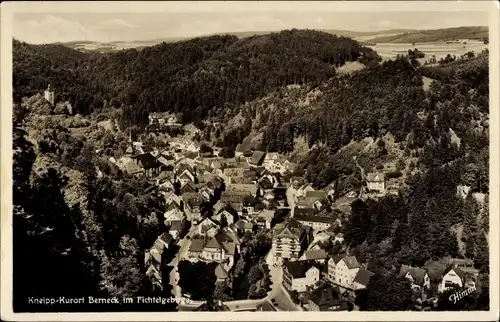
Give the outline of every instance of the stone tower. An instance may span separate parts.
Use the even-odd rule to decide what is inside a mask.
[[[49,84],[47,89],[45,90],[44,95],[45,99],[52,105],[54,105],[54,92],[55,91],[51,90],[50,84]]]

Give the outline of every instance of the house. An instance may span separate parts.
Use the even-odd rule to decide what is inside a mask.
[[[174,240],[172,236],[167,233],[162,233],[156,240],[151,248],[145,252],[145,258],[146,274],[157,288],[162,289],[163,287],[162,279],[161,266],[163,262],[163,255],[164,251],[170,247]]]
[[[328,279],[333,283],[342,286],[351,288],[355,277],[361,266],[360,265],[357,260],[355,256],[348,256],[342,257],[337,255],[329,259],[328,264]]]
[[[232,224],[234,225],[233,229],[234,227],[238,233],[239,234],[241,235],[247,232],[253,232],[254,224],[243,219],[239,219],[236,223]]]
[[[285,260],[291,260],[299,258],[299,254],[301,250],[301,245],[302,233],[299,227],[288,223],[276,225],[273,230],[272,242],[272,246],[271,251],[273,255],[273,260],[277,263],[281,263]]]
[[[286,261],[283,265],[283,285],[285,289],[289,292],[294,291],[300,292],[305,292],[308,286],[311,286],[318,282],[320,278],[320,273],[321,269],[315,261],[301,260],[295,261]]]
[[[261,166],[263,162],[266,155],[266,152],[259,151],[255,151],[252,155],[248,163],[252,166]]]
[[[221,262],[226,263],[226,267],[232,267],[234,263],[234,257],[236,253],[236,246],[232,240],[226,238],[227,234],[222,237],[217,235],[210,239],[204,247],[201,254],[200,259],[209,262]]]
[[[214,237],[217,233],[220,228],[220,225],[211,219],[209,218],[204,218],[199,224],[197,228],[198,228],[198,233],[203,236],[206,236],[210,238]]]
[[[191,170],[187,168],[182,171],[182,172],[177,178],[181,183],[181,185],[183,185],[189,182],[195,183],[195,175],[192,173],[195,171],[191,171]]]
[[[344,235],[343,233],[339,233],[335,235],[333,241],[335,243],[343,243],[344,241]]]
[[[430,286],[430,277],[426,270],[405,265],[402,265],[398,276],[400,278],[405,278],[412,283],[412,289],[417,290],[423,287],[429,290]]]
[[[191,221],[196,224],[201,218],[201,206],[203,203],[203,198],[201,195],[194,193],[196,194],[187,194],[186,193],[184,202],[185,208],[186,217]]]
[[[231,168],[226,168],[217,170],[216,172],[219,177],[223,179],[223,181],[227,184],[242,182],[244,181],[244,174],[246,170],[246,169],[242,167],[229,167]]]
[[[272,172],[277,172],[277,171],[280,167],[281,164],[278,164],[281,158],[280,154],[276,153],[267,153],[265,156],[263,163],[263,166],[267,169]]]
[[[475,282],[473,277],[469,276],[459,267],[449,266],[444,272],[441,280],[438,286],[438,291],[443,292],[449,289],[454,287],[465,288],[471,288],[475,287]]]
[[[205,243],[204,239],[200,238],[193,238],[191,241],[188,252],[187,253],[187,258],[191,261],[197,261],[201,255],[204,247]]]
[[[205,198],[207,202],[210,202],[212,198],[214,195],[214,190],[213,190],[209,188],[205,185],[199,189],[199,193]]]
[[[189,193],[189,194],[197,192],[197,188],[195,184],[193,182],[189,181],[187,182],[185,182],[181,187],[180,191],[181,195],[183,195],[187,193]]]
[[[175,158],[173,155],[163,152],[156,158],[161,165],[166,168],[173,167],[175,164]]]
[[[229,225],[233,224],[238,217],[238,215],[235,209],[230,206],[226,206],[220,210],[212,217],[220,223],[224,222],[222,221],[223,217],[225,217],[228,225]]]
[[[325,283],[325,284],[314,290],[309,298],[308,305],[309,303],[309,311],[344,311],[348,310],[348,306],[347,301],[343,300],[337,287]]]
[[[312,228],[314,232],[321,232],[326,230],[332,226],[335,220],[335,218],[329,216],[317,215],[314,214],[314,209],[308,208],[294,208],[294,218],[303,225],[308,226]]]
[[[319,211],[319,210],[323,209],[323,207],[327,205],[329,201],[326,192],[321,190],[317,190],[319,191],[306,191],[306,193],[304,197],[299,200],[299,207],[301,203],[302,203],[304,207],[313,208]]]
[[[265,201],[269,202],[275,199],[276,195],[274,191],[272,190],[273,191],[268,191],[264,193],[263,198]]]
[[[275,212],[273,210],[263,209],[257,215],[255,219],[258,221],[258,222],[259,227],[262,223],[263,227],[263,228],[270,229],[271,229],[271,224],[274,217]],[[261,224],[259,224],[260,221]]]
[[[324,190],[326,192],[327,196],[331,202],[332,201],[333,201],[335,194],[335,183],[332,183],[325,187]]]
[[[135,155],[136,151],[133,145],[131,144],[129,145],[128,145],[124,153],[124,156],[129,157],[133,157]]]
[[[374,273],[362,267],[360,267],[353,281],[353,285],[352,286],[354,290],[361,290],[366,288],[371,278],[374,274]]]
[[[136,157],[137,163],[137,165],[143,169],[144,169],[145,174],[148,178],[152,178],[156,176],[160,173],[160,165],[156,158],[154,157],[149,153],[142,153],[144,154],[140,154]]]
[[[164,220],[165,225],[170,226],[173,221],[181,220],[182,222],[185,218],[184,214],[179,208],[175,207],[171,207],[173,208],[168,210],[164,213],[165,222]]]
[[[164,232],[158,237],[157,241],[159,241],[163,244],[166,249],[170,248],[171,245],[174,240],[172,236],[169,234]]]
[[[295,195],[297,198],[303,196],[305,196],[308,191],[315,191],[315,190],[311,185],[306,183],[301,186],[296,190]]]
[[[177,240],[180,236],[182,233],[185,226],[185,220],[174,220],[173,222],[172,220],[168,226],[169,233],[173,238]]]
[[[178,196],[173,192],[169,192],[164,195],[165,199],[166,208],[167,211],[175,208],[182,210],[183,208],[183,199],[179,196]]]
[[[222,264],[219,263],[216,267],[215,269],[215,273],[217,280],[215,281],[220,282],[226,281],[225,280],[229,277],[228,273]]]
[[[166,122],[166,118],[164,113],[160,113],[156,112],[157,113],[150,113],[148,117],[150,126],[151,125],[156,124],[165,124]]]
[[[228,184],[226,192],[230,193],[234,195],[240,195],[256,197],[257,195],[258,190],[256,185],[252,184]]]
[[[326,263],[324,262],[328,259],[328,255],[325,250],[320,249],[318,250],[311,250],[305,251],[301,258],[299,259],[304,260],[314,260],[320,263]]]
[[[152,248],[145,252],[145,260],[146,274],[154,286],[159,289],[163,289],[162,275],[161,271],[161,267],[163,260],[164,244],[158,240],[156,240]]]
[[[174,171],[166,171],[163,169],[156,179],[156,184],[160,187],[164,187],[168,188],[173,189],[173,184],[175,181],[175,176],[173,172]],[[162,167],[161,164],[160,167]]]
[[[51,90],[50,83],[47,88],[44,92],[44,96],[45,100],[51,104],[53,107],[54,105],[54,91],[52,89]]]
[[[366,182],[368,191],[373,191],[377,192],[382,193],[385,191],[385,178],[384,173],[368,173],[366,177]]]
[[[323,249],[323,246],[327,244],[333,233],[328,231],[324,231],[317,233],[314,237],[313,241],[310,244],[308,250],[316,250]]]
[[[155,151],[151,146],[142,144],[137,147],[139,151],[140,154],[149,154],[153,155]]]

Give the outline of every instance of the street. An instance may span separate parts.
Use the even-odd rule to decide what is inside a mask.
[[[295,190],[290,188],[286,190],[286,196],[288,205],[290,209],[290,216],[293,217],[294,215],[295,202],[295,198],[294,194]]]
[[[191,242],[191,237],[195,234],[196,230],[196,226],[192,226],[189,231],[183,239],[179,240],[178,244],[180,248],[177,254],[169,265],[173,267],[170,273],[170,283],[172,286],[172,295],[176,298],[181,298],[182,296],[181,289],[178,284],[178,282],[180,277],[178,271],[178,265],[181,260],[185,257],[189,249]]]

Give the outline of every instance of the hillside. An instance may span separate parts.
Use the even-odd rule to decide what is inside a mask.
[[[290,84],[320,84],[335,74],[335,66],[340,66],[349,61],[356,61],[363,54],[362,63],[367,64],[380,58],[370,49],[363,47],[352,39],[333,36],[327,33],[307,30],[292,30],[240,39],[234,36],[213,36],[168,44],[164,43],[138,51],[133,49],[108,54],[92,53],[82,53],[63,46],[53,45],[32,46],[15,41],[13,54],[14,72],[14,97],[17,102],[21,97],[35,94],[51,83],[57,94],[56,100],[69,100],[77,113],[84,114],[102,109],[104,105],[124,106],[125,119],[121,125],[125,126],[146,124],[148,113],[156,111],[168,111],[183,112],[185,122],[200,121],[209,114],[224,113],[227,109],[260,96],[275,88]]]
[[[376,37],[369,39],[370,42],[375,43],[420,43],[444,41],[467,40],[467,39],[482,40],[488,39],[488,27],[484,27],[462,27],[431,30],[419,30],[400,33],[393,35]]]
[[[232,151],[239,144],[292,157],[297,166],[295,172],[283,174],[283,183],[292,175],[302,176],[318,190],[335,183],[335,198],[362,191],[365,181],[362,173],[378,171],[385,174],[388,189],[396,194],[380,197],[366,194],[351,204],[343,230],[346,246],[361,262],[375,262],[389,270],[393,264],[404,263],[420,267],[431,261],[451,257],[472,258],[482,274],[488,274],[489,114],[488,52],[446,58],[432,65],[422,65],[407,55],[381,63],[377,54],[353,40],[315,31],[293,30],[241,39],[235,36],[213,36],[117,53],[83,53],[58,45],[33,46],[14,42],[14,87],[16,102],[14,117],[14,190],[15,222],[16,254],[26,254],[28,245],[35,245],[36,256],[17,256],[16,281],[29,291],[44,290],[43,297],[71,293],[75,286],[70,280],[75,277],[86,294],[102,296],[126,296],[150,292],[141,280],[142,251],[151,245],[158,233],[158,223],[163,220],[158,202],[150,193],[150,183],[123,173],[108,160],[124,151],[126,129],[142,132],[150,111],[180,111],[183,123],[192,123],[200,129],[199,139]],[[57,92],[56,108],[50,107],[39,94],[50,82]],[[78,115],[60,114],[59,108],[68,100]],[[54,280],[63,280],[62,285],[52,289],[47,286]],[[355,62],[356,68],[342,68],[348,62]],[[35,274],[29,269],[40,266]],[[14,294],[20,300],[26,294]]]

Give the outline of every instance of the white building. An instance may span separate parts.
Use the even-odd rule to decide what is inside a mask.
[[[370,191],[375,191],[381,193],[385,192],[385,178],[384,173],[369,173],[366,177],[367,189]]]
[[[271,251],[273,255],[274,261],[281,264],[284,259],[293,260],[298,258],[301,248],[300,240],[301,234],[300,229],[287,224],[278,224],[274,229],[272,241],[272,246]]]
[[[438,290],[439,292],[443,292],[450,288],[457,286],[460,288],[462,288],[466,286],[466,275],[460,268],[454,267],[449,267],[448,269],[444,271],[442,279],[438,286]]]
[[[51,89],[50,84],[49,84],[47,89],[45,90],[44,95],[45,100],[46,100],[52,105],[54,105],[54,91]]]
[[[328,262],[328,279],[333,283],[338,285],[347,287],[352,288],[354,279],[360,268],[360,265],[357,260],[356,257],[352,256],[340,257],[342,256],[333,256]]]
[[[305,292],[308,286],[312,286],[318,282],[320,278],[320,269],[316,265],[315,261],[303,260],[298,261],[288,261],[283,264],[283,285],[287,291]]]

